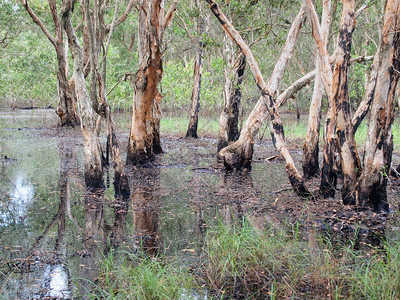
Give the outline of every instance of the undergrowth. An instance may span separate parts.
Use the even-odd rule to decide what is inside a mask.
[[[92,294],[99,298],[116,299],[203,299],[206,294],[208,299],[400,299],[400,241],[387,242],[380,248],[367,253],[354,249],[354,243],[349,242],[338,247],[336,242],[332,242],[331,237],[317,237],[317,243],[306,242],[295,233],[273,230],[261,231],[252,227],[246,222],[229,227],[222,224],[208,231],[199,265],[190,267],[178,262],[178,258],[171,261],[162,257],[150,258],[142,258],[136,255],[118,253],[125,259],[117,260],[115,255],[111,255],[104,260],[98,288]]]

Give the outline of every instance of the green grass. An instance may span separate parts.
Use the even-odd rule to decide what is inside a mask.
[[[306,299],[400,299],[400,244],[399,240],[387,242],[382,249],[366,252],[356,251],[352,240],[346,243],[340,242],[328,236],[323,237],[311,234],[309,241],[300,238],[297,232],[270,230],[263,231],[254,228],[246,222],[229,227],[221,223],[217,227],[208,229],[199,265],[189,274],[189,267],[182,264],[178,259],[167,260],[163,257],[149,258],[141,258],[135,255],[125,254],[126,259],[118,261],[112,253],[103,263],[98,288],[92,293],[92,298],[121,299],[191,299],[187,296],[193,291],[200,291],[208,294],[208,299],[281,299],[285,298]]]
[[[176,135],[185,136],[189,123],[189,117],[180,117],[176,116],[172,117],[170,116],[166,116],[162,118],[160,126],[161,134],[172,134]],[[219,128],[218,118],[206,117],[207,118],[200,117],[198,124],[198,136],[217,136]]]
[[[176,262],[168,262],[165,258],[159,257],[144,257],[125,252],[111,252],[103,261],[101,267],[101,273],[99,277],[99,283],[91,293],[90,298],[95,299],[138,299],[136,300],[178,299],[189,291],[195,286],[193,278],[184,268],[179,267]],[[119,261],[116,256],[124,258]]]

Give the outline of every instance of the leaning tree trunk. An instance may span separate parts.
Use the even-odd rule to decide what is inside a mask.
[[[163,71],[161,45],[162,41],[164,0],[140,0],[139,25],[139,50],[140,68],[136,74],[134,85],[135,88],[133,100],[132,123],[129,138],[127,156],[127,164],[134,165],[142,165],[154,159],[154,137],[153,133],[154,123],[154,101],[160,102],[162,97],[158,90]]]
[[[218,153],[231,142],[238,140],[239,136],[239,130],[238,126],[239,120],[239,114],[241,98],[242,97],[241,86],[244,76],[246,64],[246,56],[242,53],[240,53],[236,60],[232,70],[233,76],[225,76],[228,83],[228,87],[224,94],[224,107],[221,113],[219,121],[219,126],[218,143],[217,147]]]
[[[305,142],[303,148],[303,159],[302,163],[303,171],[303,176],[306,178],[310,178],[319,175],[320,171],[319,166],[319,139],[320,131],[321,107],[323,92],[323,86],[321,74],[320,60],[318,54],[316,57],[316,68],[317,72],[315,80],[313,93],[310,108],[308,120],[308,124]],[[328,41],[328,33],[330,26],[331,4],[331,0],[323,0],[323,12],[321,20],[321,33],[326,45]]]
[[[247,127],[243,129],[245,133],[246,138],[239,137],[239,140],[221,151],[224,158],[224,162],[227,167],[235,166],[239,162],[242,167],[246,159],[250,158],[247,162],[249,168],[253,150],[252,132],[259,128],[258,120],[259,116],[264,110],[260,106],[266,107],[271,118],[271,134],[275,146],[284,158],[286,162],[286,172],[292,186],[297,194],[303,197],[313,196],[305,185],[301,176],[296,168],[293,160],[285,141],[282,123],[276,106],[271,91],[276,91],[281,78],[283,74],[282,69],[284,70],[292,51],[285,53],[285,50],[293,49],[295,40],[292,36],[288,37],[284,50],[285,55],[281,56],[275,68],[280,70],[279,72],[274,70],[274,74],[271,78],[268,85],[264,80],[257,63],[249,47],[232,25],[213,0],[206,0],[209,4],[212,11],[226,32],[238,45],[246,56],[251,70],[262,95],[263,100],[258,102],[256,107],[253,111],[260,111],[258,116],[251,115],[246,123]],[[302,7],[290,31],[292,34],[300,29],[305,10]],[[230,146],[233,151],[226,151]],[[297,38],[297,33],[293,35]],[[291,47],[286,45],[291,44]]]
[[[255,137],[268,114],[272,115],[271,131],[274,140],[275,132],[281,125],[281,121],[279,117],[275,118],[274,113],[278,114],[274,101],[266,105],[266,99],[263,92],[262,95],[255,106],[242,129],[239,139],[235,142],[221,150],[218,155],[224,162],[226,169],[234,169],[251,168],[251,164],[253,153],[253,145]],[[284,48],[268,83],[265,87],[268,91],[268,95],[272,98],[275,94],[278,88],[279,84],[293,52],[296,41],[304,19],[304,10],[302,7],[293,23],[287,38]],[[243,45],[239,44],[235,37],[228,31],[228,34],[239,46],[247,58],[247,60],[250,68],[254,74],[254,68],[259,66],[255,61],[250,61],[249,56],[251,52],[245,42],[240,38],[241,42],[247,47],[245,53]],[[219,9],[214,1],[206,1],[210,3],[211,8],[215,14],[219,14]],[[227,26],[225,21],[220,21],[226,31],[225,27]],[[255,77],[257,84],[260,79]],[[283,138],[283,132],[279,132],[281,133]],[[261,73],[259,76],[262,78]]]
[[[352,36],[355,26],[355,13],[354,0],[343,0],[342,13],[342,17],[339,30],[338,43],[336,50],[336,62],[334,68],[332,80],[333,97],[337,108],[337,124],[336,131],[337,139],[336,144],[338,149],[340,160],[341,170],[343,177],[342,197],[344,204],[355,204],[355,186],[360,168],[360,163],[356,147],[354,133],[350,111],[350,105],[348,99],[348,74],[350,63],[351,46],[352,42]]]
[[[371,109],[371,113],[366,144],[365,146],[364,165],[357,189],[357,205],[364,206],[370,205],[374,209],[378,211],[388,211],[387,193],[386,189],[393,147],[393,141],[391,131],[391,127],[393,119],[395,92],[399,78],[400,62],[400,20],[398,17],[400,14],[400,0],[388,0],[385,5],[385,9],[379,57],[379,63],[377,83]]]
[[[67,33],[69,42],[73,55],[73,71],[75,84],[75,88],[78,104],[78,109],[84,141],[85,177],[85,182],[88,189],[93,190],[104,187],[102,166],[101,159],[101,149],[99,140],[96,131],[92,107],[90,103],[83,72],[83,59],[82,50],[74,30],[71,20],[71,15],[73,4],[71,0],[66,0],[63,4],[63,8],[62,17],[63,25]]]
[[[195,0],[195,5],[199,10],[199,16],[197,19],[197,33],[200,38],[197,51],[196,60],[194,66],[194,78],[192,94],[191,99],[191,115],[188,127],[186,134],[186,137],[198,138],[197,132],[198,122],[198,118],[200,106],[200,99],[202,68],[202,58],[204,46],[202,39],[202,36],[205,31],[205,23],[203,17],[200,15],[201,13],[199,2],[199,0]]]

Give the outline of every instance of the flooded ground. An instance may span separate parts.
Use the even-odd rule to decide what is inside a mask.
[[[165,153],[158,157],[153,168],[137,168],[130,170],[131,197],[127,200],[115,199],[112,185],[113,179],[112,171],[105,170],[106,190],[102,194],[90,195],[85,192],[83,172],[82,139],[79,130],[60,129],[55,126],[57,120],[53,110],[0,112],[0,161],[1,165],[0,186],[0,299],[30,299],[83,297],[95,285],[100,263],[111,247],[133,252],[143,247],[150,254],[162,252],[169,256],[176,256],[188,265],[196,263],[208,228],[223,222],[230,224],[245,219],[256,228],[281,227],[299,229],[303,238],[312,241],[316,233],[325,232],[338,235],[338,240],[352,239],[360,248],[378,245],[382,239],[399,239],[398,204],[400,200],[398,180],[393,179],[389,187],[389,196],[394,213],[378,215],[368,211],[358,211],[341,205],[338,199],[319,200],[315,202],[301,200],[293,194],[284,171],[284,163],[279,159],[265,160],[277,154],[269,139],[256,143],[253,170],[245,174],[226,174],[216,162],[215,153],[217,139],[203,138],[191,140],[165,134],[162,140]],[[128,132],[122,131],[120,137],[123,153],[126,148]],[[292,142],[293,154],[298,162],[301,157],[300,147]],[[317,186],[318,182],[310,182],[310,186]]]

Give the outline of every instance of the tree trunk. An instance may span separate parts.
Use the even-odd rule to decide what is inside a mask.
[[[154,101],[153,112],[153,119],[154,117],[153,126],[153,150],[154,154],[162,154],[163,152],[161,144],[160,133],[160,124],[162,115],[160,102],[156,101]]]
[[[232,72],[235,76],[229,76],[224,80],[227,80],[229,85],[227,92],[224,93],[224,108],[220,115],[219,124],[219,128],[218,143],[217,147],[218,153],[231,142],[238,140],[239,136],[239,130],[238,126],[239,120],[239,114],[241,98],[242,97],[241,86],[244,76],[246,64],[246,56],[242,53],[240,53],[235,62]]]
[[[161,80],[163,70],[162,65],[162,55],[161,50],[164,0],[141,0],[140,5],[141,9],[139,13],[139,57],[141,66],[136,74],[132,116],[132,122],[128,145],[127,158],[127,164],[134,165],[139,165],[144,164],[150,161],[154,158],[154,138],[153,133],[154,123],[154,101],[161,101],[162,97],[158,90],[159,84]]]
[[[222,149],[218,154],[227,169],[250,169],[253,153],[253,147],[254,139],[264,121],[268,115],[268,111],[272,115],[278,113],[273,100],[269,106],[269,102],[265,97],[263,92],[263,94],[250,114],[241,132],[238,140],[230,145]],[[293,52],[296,40],[304,19],[304,10],[302,8],[293,23],[287,38],[286,43],[279,59],[275,66],[273,73],[268,83],[265,87],[268,91],[268,95],[272,98],[275,94],[285,70]],[[249,66],[253,73],[255,65],[258,69],[257,63],[250,60],[248,56],[251,49],[244,51],[243,46],[239,44],[237,40],[229,33],[228,34],[239,46],[247,58]],[[281,127],[281,121],[279,117],[272,116],[271,130],[273,137],[276,129]],[[207,0],[212,10],[219,9],[215,3]],[[226,21],[220,21],[225,30],[226,25]],[[257,83],[259,83],[259,78],[255,77]],[[257,76],[262,78],[261,74]],[[219,13],[217,10],[214,14]]]
[[[301,27],[304,14],[303,5],[291,28],[288,38],[281,56],[267,85],[263,78],[257,63],[250,49],[229,21],[220,10],[217,4],[212,0],[207,0],[212,11],[226,32],[238,45],[246,56],[251,70],[262,95],[262,101],[258,102],[247,122],[238,141],[227,147],[221,151],[221,156],[224,157],[224,163],[227,168],[238,167],[250,167],[251,160],[253,152],[253,144],[254,132],[258,130],[260,126],[259,122],[265,119],[265,106],[271,118],[271,131],[272,139],[276,148],[284,158],[286,162],[286,172],[292,186],[297,194],[303,197],[313,196],[304,184],[302,177],[296,168],[293,159],[285,142],[282,123],[274,101],[273,96],[278,87],[285,68],[292,54],[297,35]],[[257,116],[253,112],[258,112]]]
[[[57,12],[56,0],[48,0],[51,15],[54,23],[55,30],[55,34],[54,38],[44,24],[34,12],[26,0],[21,0],[24,7],[34,22],[38,25],[54,47],[56,52],[58,65],[57,77],[58,93],[58,106],[56,112],[60,119],[60,126],[69,126],[74,127],[79,125],[79,117],[77,116],[75,98],[72,91],[69,89],[67,77],[67,54],[63,48],[64,44],[63,39],[63,28]]]
[[[106,120],[107,124],[107,128],[108,144],[110,148],[111,155],[115,172],[114,177],[114,188],[116,198],[124,200],[128,199],[130,195],[129,185],[126,173],[119,149],[119,142],[115,130],[115,126],[112,119],[110,107],[107,100],[105,81],[99,70],[98,58],[100,53],[101,46],[103,43],[104,36],[101,32],[100,28],[103,23],[101,10],[95,2],[92,15],[89,0],[83,0],[83,7],[85,19],[85,26],[87,33],[87,54],[90,58],[90,69],[92,74],[91,89],[91,97],[92,105],[100,116]],[[96,130],[100,130],[99,125],[98,124]],[[104,53],[103,59],[108,55]],[[117,16],[114,15],[114,23]],[[108,33],[112,35],[112,30]],[[105,59],[102,64],[106,64]]]
[[[78,109],[81,125],[84,140],[85,176],[85,182],[88,189],[93,190],[104,187],[103,178],[103,173],[101,161],[101,149],[99,140],[96,131],[92,107],[89,98],[83,73],[83,59],[82,50],[75,33],[71,20],[71,13],[73,4],[71,0],[66,0],[63,5],[62,19],[64,27],[67,33],[69,42],[73,55],[74,60],[73,61],[75,88],[78,104]]]
[[[199,42],[197,51],[196,60],[194,66],[194,78],[192,94],[191,99],[191,116],[186,135],[186,137],[198,138],[197,132],[198,122],[198,117],[200,106],[201,77],[202,69],[202,59],[204,44],[203,46],[202,36],[205,31],[205,23],[203,18],[201,15],[200,5],[198,0],[195,1],[195,6],[199,11],[199,16],[197,19],[197,33],[199,37]]]
[[[323,85],[321,75],[322,69],[321,69],[319,56],[317,54],[316,59],[316,68],[317,72],[314,85],[314,89],[309,112],[308,123],[306,138],[303,148],[303,160],[302,164],[303,170],[303,176],[306,178],[310,178],[319,175],[320,171],[319,166],[319,139],[320,129],[321,107],[323,92]],[[321,20],[321,30],[322,37],[327,44],[328,38],[330,25],[331,9],[331,0],[323,0],[323,12]]]
[[[364,165],[357,188],[357,205],[364,206],[368,205],[378,211],[389,211],[389,206],[387,200],[386,186],[390,169],[391,159],[393,148],[393,140],[391,132],[391,127],[393,119],[395,92],[397,84],[399,80],[400,60],[400,20],[398,17],[400,14],[400,0],[387,0],[385,7],[383,26],[381,37],[381,41],[378,68],[378,76],[371,109],[371,113],[366,144],[365,146]]]
[[[350,63],[351,46],[352,42],[352,36],[355,26],[355,13],[354,0],[343,0],[342,17],[339,31],[338,42],[336,49],[336,62],[334,68],[332,80],[333,98],[336,103],[337,111],[337,124],[336,131],[337,139],[336,144],[338,149],[340,160],[341,170],[343,177],[342,197],[344,204],[355,204],[355,196],[354,189],[360,168],[360,163],[356,147],[350,111],[350,105],[348,101],[348,74]]]
[[[332,86],[332,73],[329,61],[329,57],[325,41],[321,35],[321,31],[316,12],[311,0],[306,0],[307,8],[311,23],[313,37],[316,43],[318,52],[321,71],[320,75],[328,98],[328,109],[325,126],[325,134],[324,138],[325,146],[323,156],[323,163],[321,179],[320,191],[323,197],[334,197],[337,181],[337,173],[335,161],[336,154],[335,143],[336,117],[336,103],[333,99]]]

